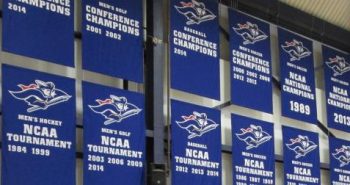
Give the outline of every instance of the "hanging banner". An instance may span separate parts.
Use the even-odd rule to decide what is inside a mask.
[[[350,132],[350,95],[349,97],[350,89],[350,56],[327,47],[323,46],[324,73],[325,81],[325,90],[327,106],[327,113],[328,127],[349,132]]]
[[[2,185],[75,185],[75,162],[76,158],[75,147],[76,112],[75,89],[75,80],[67,78],[15,67],[4,65],[2,67],[2,104],[3,117],[2,140]]]
[[[83,103],[84,113],[83,117],[84,131],[84,185],[99,185],[110,184],[114,182],[118,179],[118,184],[139,185],[144,185],[145,159],[145,131],[144,108],[144,96],[140,94],[117,89],[85,82],[83,82]]]
[[[82,63],[83,69],[116,77],[140,83],[143,82],[143,16],[142,0],[124,0],[120,1],[106,0],[100,0],[96,1],[92,0],[82,0],[82,11],[83,15],[82,20]]]
[[[54,63],[74,67],[74,1],[70,0],[62,0],[58,1],[44,0],[33,1],[23,0],[4,0],[3,5],[2,42],[3,50],[12,53],[37,59],[49,61]]]
[[[231,118],[232,128],[232,143],[233,177],[233,184],[259,184],[274,185],[275,177],[275,167],[273,129],[273,124],[271,123],[253,119],[250,118],[232,114]]]
[[[220,74],[219,61],[220,57],[219,50],[219,33],[218,10],[218,2],[215,0],[171,0],[170,7],[171,16],[170,23],[170,42],[171,78],[171,87],[175,89],[206,97],[218,100],[220,99]]]
[[[314,66],[312,50],[312,41],[280,28],[278,28],[279,50],[280,55],[281,92],[282,116],[288,117],[294,119],[311,123],[316,125],[317,119],[316,100],[315,87]]]
[[[230,42],[231,76],[231,102],[237,105],[269,113],[272,113],[272,103],[271,60],[270,33],[269,24],[246,15],[231,9],[229,10],[230,28]]]
[[[345,140],[339,139],[333,137],[329,137],[330,167],[330,175],[331,179],[330,180],[331,184],[338,185],[343,185],[350,184],[350,142]]]
[[[220,111],[178,101],[172,100],[171,105],[171,126],[172,148],[172,185],[191,185],[195,184],[206,185],[221,185],[221,142],[220,115]]]
[[[283,147],[284,169],[284,185],[296,184],[311,185],[320,185],[320,167],[319,142],[318,133],[301,130],[285,126],[282,127],[283,135]]]

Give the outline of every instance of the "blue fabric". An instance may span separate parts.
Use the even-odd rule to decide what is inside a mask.
[[[230,27],[229,25],[230,39],[231,87],[231,102],[237,105],[269,113],[272,113],[273,109],[272,100],[272,79],[271,58],[270,33],[269,24],[234,10],[229,9],[229,15]]]
[[[191,185],[195,184],[206,185],[221,185],[221,139],[220,135],[221,131],[220,126],[220,111],[174,100],[171,100],[171,129],[172,151],[172,185]]]
[[[329,149],[330,169],[330,180],[331,184],[346,184],[350,183],[349,170],[350,172],[350,158],[349,154],[350,150],[350,142],[346,140],[338,139],[333,137],[329,137]]]
[[[5,65],[2,68],[3,82],[2,86],[3,102],[2,107],[3,113],[2,144],[2,185],[75,185],[75,163],[76,159],[75,146],[76,115],[75,86],[75,80],[67,78]]]
[[[241,184],[239,183],[248,184],[275,184],[275,169],[274,146],[274,137],[273,124],[271,123],[253,119],[233,114],[231,115],[232,131],[232,142],[233,184]]]
[[[2,42],[3,50],[12,53],[59,64],[72,67],[74,66],[74,1],[63,1],[65,4],[56,4],[46,0],[40,0],[38,6],[28,4],[32,1],[27,1],[5,0],[3,5],[3,29]]]
[[[106,0],[95,1],[93,0],[82,0],[82,8],[82,63],[83,69],[140,83],[143,83],[143,35],[142,0],[118,0],[120,1]],[[102,16],[96,12],[102,11],[107,14]]]
[[[284,185],[291,183],[310,185],[321,185],[320,174],[320,166],[319,143],[319,138],[317,133],[306,131],[301,130],[285,126],[282,127],[283,137],[283,147],[284,169]]]
[[[350,60],[350,55],[345,54],[330,48],[323,46],[323,60],[325,84],[326,103],[328,127],[348,132],[350,132],[350,103],[345,100],[350,98]]]
[[[220,99],[220,76],[219,61],[220,57],[219,48],[219,33],[218,10],[218,5],[217,1],[209,0],[198,1],[194,0],[171,0],[170,5],[170,58],[171,66],[170,70],[171,76],[171,88],[202,96],[218,100]]]
[[[278,30],[280,64],[281,84],[281,94],[282,116],[288,117],[294,119],[307,122],[313,124],[317,124],[316,94],[315,91],[315,83],[312,41],[308,39],[304,38],[280,28]]]
[[[146,151],[145,142],[144,96],[140,94],[109,87],[83,82],[83,103],[84,113],[83,117],[84,131],[84,183],[86,185],[102,185],[117,184],[140,185],[144,185],[144,175],[146,166],[145,159]],[[94,148],[101,148],[101,151]]]

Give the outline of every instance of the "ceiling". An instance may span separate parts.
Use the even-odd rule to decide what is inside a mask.
[[[347,30],[350,31],[350,0],[279,0],[282,2],[286,4],[301,10],[335,25]]]

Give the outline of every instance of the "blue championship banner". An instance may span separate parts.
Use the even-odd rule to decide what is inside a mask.
[[[312,50],[312,41],[280,28],[278,28],[279,48],[281,81],[281,94],[282,116],[283,116],[310,123],[316,124],[317,120],[316,99],[315,91],[314,66]]]
[[[83,105],[84,111],[83,115],[84,133],[84,159],[83,163],[84,175],[84,185],[106,185],[115,183],[117,178],[118,184],[139,185],[144,185],[145,159],[145,133],[144,106],[144,96],[140,94],[117,89],[85,82],[83,82]]]
[[[270,33],[269,24],[261,21],[239,12],[235,10],[229,10],[230,28],[230,49],[231,71],[231,102],[237,105],[269,113],[272,113],[272,89],[271,74],[272,76],[271,64]]]
[[[76,112],[75,89],[75,80],[67,78],[15,67],[4,65],[2,67],[2,89],[3,101],[2,105],[3,117],[2,140],[2,185],[75,185],[75,162],[76,158],[75,147]]]
[[[142,5],[142,0],[121,0],[117,1],[109,0],[82,0],[82,62],[83,69],[84,69],[112,76],[140,83],[143,83],[143,22],[142,16],[143,12]]]
[[[327,113],[328,127],[349,132],[350,132],[350,75],[350,56],[327,47],[323,46],[324,75],[325,81],[325,89],[327,108]]]
[[[283,137],[283,146],[284,168],[284,185],[296,184],[311,185],[320,185],[320,166],[319,143],[319,138],[317,133],[301,130],[285,126],[282,127]]]
[[[74,66],[74,0],[61,0],[57,1],[47,0],[4,0],[3,5],[3,20],[2,27],[3,31],[2,38],[2,45],[4,51],[29,57],[48,61],[67,66]]]
[[[275,173],[274,142],[273,123],[266,122],[232,114],[231,118],[232,128],[232,143],[233,177],[233,184],[254,184],[275,185]]]
[[[178,101],[172,99],[171,104],[171,129],[172,151],[172,185],[217,185],[221,185],[221,146],[220,111],[213,109],[207,108]]]
[[[346,185],[350,184],[350,142],[345,140],[339,139],[333,137],[329,137],[329,142],[330,170],[330,181],[332,185]]]
[[[171,79],[171,87],[175,89],[210,98],[218,100],[220,99],[220,74],[219,61],[220,57],[219,50],[219,33],[218,10],[218,2],[215,0],[171,0],[170,7],[171,16],[170,23],[170,41]]]

